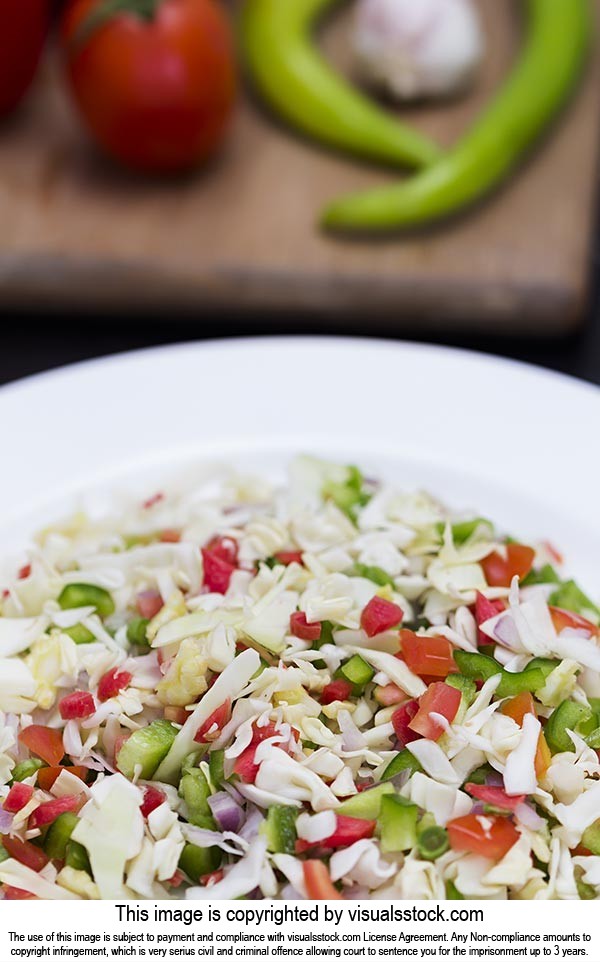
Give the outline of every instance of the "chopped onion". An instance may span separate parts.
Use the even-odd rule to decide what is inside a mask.
[[[227,792],[222,791],[208,797],[208,803],[212,813],[217,823],[222,830],[236,833],[240,828],[243,820],[243,816],[241,808]]]
[[[355,724],[350,714],[347,710],[341,710],[338,714],[337,719],[342,735],[342,746],[345,751],[357,751],[366,746],[366,741],[363,735]]]
[[[514,813],[518,820],[527,828],[533,831],[538,831],[542,829],[544,825],[544,821],[531,806],[524,802],[523,802],[515,807]]]
[[[1,809],[0,810],[0,835],[8,834],[10,831],[12,826],[14,815]]]

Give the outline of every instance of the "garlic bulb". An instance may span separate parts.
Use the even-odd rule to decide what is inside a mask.
[[[358,67],[365,81],[400,100],[408,100],[449,95],[463,88],[471,78],[483,54],[484,42],[479,17],[472,0],[358,0],[353,41]]]

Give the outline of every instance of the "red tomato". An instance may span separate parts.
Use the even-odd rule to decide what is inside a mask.
[[[420,636],[409,630],[400,630],[401,656],[409,667],[415,674],[440,678],[446,678],[448,674],[458,670],[453,658],[453,649],[451,644],[446,638],[435,636]]]
[[[368,820],[346,816],[336,815],[336,828],[332,835],[320,841],[319,845],[329,848],[333,848],[348,847],[357,841],[372,837],[377,822]]]
[[[116,696],[129,685],[133,677],[131,673],[127,671],[121,671],[117,668],[114,668],[101,677],[98,686],[98,698],[102,703]]]
[[[143,800],[140,809],[143,817],[147,818],[149,814],[161,805],[166,799],[166,793],[159,789],[153,786],[147,786],[144,790]]]
[[[256,745],[251,745],[246,749],[234,760],[233,771],[243,782],[254,784],[259,769],[259,765],[255,763]]]
[[[19,104],[33,81],[40,59],[47,33],[49,21],[49,0],[15,0],[2,4],[2,26],[0,30],[0,116],[4,116]]]
[[[577,629],[588,631],[591,637],[597,636],[600,633],[598,627],[582,616],[570,611],[552,606],[549,606],[550,613],[555,630],[559,633],[566,628]]]
[[[217,536],[210,541],[206,546],[206,550],[218,558],[235,567],[238,563],[239,548],[237,541],[233,538],[226,536],[223,537]]]
[[[308,622],[305,612],[297,611],[299,612],[293,612],[290,618],[290,633],[297,638],[308,641],[314,641],[320,638],[322,630],[322,626],[321,622]]]
[[[25,890],[8,885],[4,885],[2,888],[3,895],[5,900],[37,900],[37,897],[31,893]]]
[[[322,862],[315,859],[303,862],[303,868],[304,880],[308,898],[315,900],[341,900],[342,897],[333,884],[327,866]]]
[[[501,599],[493,600],[488,599],[478,591],[476,594],[475,611],[475,618],[479,628],[484,622],[498,614],[505,609],[505,604]],[[489,644],[490,640],[484,633],[479,630],[478,635],[479,644]]]
[[[84,766],[54,766],[40,769],[37,774],[37,783],[38,787],[45,791],[49,791],[63,770],[85,781],[88,771]]]
[[[204,572],[204,584],[210,592],[225,594],[229,587],[231,577],[235,569],[235,565],[225,560],[213,552],[203,548],[202,552]]]
[[[403,746],[415,740],[419,737],[417,733],[411,730],[410,724],[419,710],[419,703],[417,699],[412,699],[409,701],[405,702],[396,709],[391,718],[395,733],[398,740]]]
[[[506,817],[494,815],[467,815],[453,820],[448,823],[447,828],[451,847],[454,851],[465,852],[485,857],[496,861],[502,859],[519,838],[519,834],[513,823]]]
[[[33,786],[19,782],[15,782],[10,789],[8,794],[4,800],[2,808],[8,812],[15,813],[19,812],[32,798],[34,790]]]
[[[524,545],[510,543],[505,546],[505,554],[495,551],[482,560],[481,563],[488,585],[495,587],[509,587],[513,578],[518,575],[519,580],[523,580],[532,569],[535,553],[532,548]]]
[[[207,743],[215,740],[220,734],[222,729],[229,721],[231,717],[231,699],[228,699],[214,711],[199,728],[194,737],[194,741],[200,743]]]
[[[471,796],[492,806],[514,812],[515,808],[524,802],[526,798],[524,794],[513,796],[509,796],[503,789],[498,786],[490,786],[467,783],[464,788]]]
[[[397,605],[385,599],[375,595],[368,603],[363,610],[361,616],[361,627],[366,633],[368,637],[372,637],[380,633],[399,625],[403,617],[402,609]]]
[[[279,552],[274,555],[276,561],[285,566],[295,563],[303,566],[303,553],[300,551],[289,551],[287,552]]]
[[[321,704],[326,705],[330,704],[336,701],[346,701],[350,696],[352,691],[352,687],[351,683],[344,679],[336,679],[326,685],[323,690],[320,698]]]
[[[58,766],[65,754],[61,732],[46,726],[36,725],[30,725],[19,733],[19,741],[33,753],[51,766]]]
[[[136,15],[137,4],[132,0],[128,10],[122,3],[119,10],[104,17],[100,24],[92,25],[92,17],[108,6],[101,0],[70,0],[63,17],[62,36],[68,80],[77,106],[91,134],[107,153],[128,166],[148,172],[172,172],[190,168],[209,157],[222,143],[231,118],[236,86],[234,48],[229,24],[221,5],[213,0],[158,0],[154,14],[148,17]]]
[[[72,795],[70,796],[64,796],[41,804],[32,814],[29,819],[28,825],[29,829],[38,828],[51,823],[62,814],[69,812],[74,812],[79,809],[81,800],[80,796]]]
[[[138,613],[142,618],[151,619],[156,616],[163,606],[163,599],[157,591],[149,590],[138,594],[136,598],[136,606]]]
[[[1,843],[10,856],[32,870],[38,872],[48,864],[49,860],[43,850],[30,842],[26,841],[21,841],[17,836],[1,836]]]
[[[443,726],[437,721],[429,716],[431,712],[444,716],[450,724],[456,716],[460,704],[461,694],[459,690],[442,682],[437,682],[430,685],[427,690],[419,699],[419,710],[409,724],[410,728],[424,737],[436,741],[444,732]]]
[[[58,706],[61,717],[64,720],[89,718],[95,711],[95,704],[93,696],[88,692],[80,691],[76,691],[62,698],[59,702]]]

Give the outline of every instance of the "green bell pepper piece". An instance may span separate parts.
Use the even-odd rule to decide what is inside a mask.
[[[470,706],[475,699],[477,692],[477,688],[474,681],[461,674],[451,674],[446,677],[445,682],[452,687],[460,691],[463,697],[466,707]]]
[[[343,802],[336,810],[337,814],[368,820],[374,820],[379,817],[383,798],[393,793],[394,789],[391,784],[380,783],[372,788],[352,796]]]
[[[109,592],[98,586],[79,583],[71,583],[64,588],[58,598],[58,603],[62,609],[68,609],[93,606],[101,618],[107,618],[115,612],[115,604]]]
[[[382,797],[381,804],[381,813],[379,819],[379,825],[381,840],[381,849],[383,853],[410,851],[417,843],[417,824],[419,817],[419,810],[416,805],[395,794],[387,794]]]
[[[62,629],[63,633],[67,635],[78,645],[88,644],[93,643],[96,639],[92,632],[82,624],[77,624],[66,629]]]
[[[208,781],[202,770],[198,767],[185,767],[179,786],[179,794],[186,804],[189,823],[207,829],[215,829],[215,823],[208,802],[211,791]]]
[[[382,782],[387,781],[402,772],[408,770],[412,776],[413,773],[423,771],[422,767],[418,761],[406,747],[396,755],[390,762],[380,778]]]
[[[178,729],[169,722],[163,719],[158,719],[147,726],[134,732],[121,747],[117,759],[117,767],[121,773],[131,780],[134,776],[137,765],[141,766],[141,779],[151,779],[158,767],[169,751],[177,734]]]
[[[591,710],[586,706],[567,699],[560,704],[552,713],[548,719],[544,730],[545,738],[552,753],[569,752],[573,751],[574,747],[567,729],[578,732],[579,726],[593,717]]]
[[[600,855],[600,819],[598,819],[584,831],[581,841],[582,845],[590,851],[596,856]]]
[[[552,593],[549,598],[549,604],[564,609],[574,612],[583,616],[595,624],[600,623],[600,608],[593,603],[578,586],[575,581],[571,580],[561,584],[559,588]]]
[[[485,681],[498,674],[502,676],[496,692],[498,698],[513,697],[522,692],[534,692],[543,687],[545,680],[544,672],[539,668],[527,669],[520,672],[508,672],[493,658],[483,654],[460,651],[455,651],[454,659],[462,674],[471,679],[480,679]]]
[[[21,782],[35,774],[41,768],[46,767],[45,763],[38,759],[31,758],[17,764],[12,771],[12,782]]]
[[[373,678],[375,674],[374,669],[359,655],[353,655],[349,660],[342,665],[335,673],[334,677],[348,681],[352,686],[352,695],[359,696],[363,693],[366,686]]]
[[[182,851],[178,864],[180,869],[194,882],[198,882],[201,877],[217,870],[221,863],[221,852],[219,848],[215,846],[206,848],[202,848],[191,843],[186,843]]]
[[[148,647],[148,641],[146,632],[150,619],[138,617],[131,620],[127,627],[127,639],[130,644],[140,648],[144,648]]]
[[[79,821],[76,815],[72,813],[64,813],[57,818],[50,826],[46,835],[44,843],[44,849],[47,855],[52,859],[56,859],[65,860],[67,846],[71,838],[72,833]]]
[[[267,840],[268,852],[296,855],[296,842],[297,838],[296,825],[296,820],[298,816],[298,809],[292,806],[272,805],[268,810],[266,819],[264,823],[264,830]]]

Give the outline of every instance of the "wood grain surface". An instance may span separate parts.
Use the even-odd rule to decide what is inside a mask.
[[[228,144],[218,162],[193,177],[165,183],[132,177],[99,158],[85,137],[64,92],[56,57],[50,54],[27,107],[0,131],[0,304],[86,308],[100,311],[188,310],[191,324],[197,311],[291,311],[384,320],[391,332],[407,325],[450,330],[459,321],[472,329],[551,335],[572,328],[580,318],[586,296],[596,195],[600,118],[600,73],[596,57],[577,95],[559,123],[512,182],[467,217],[427,233],[378,241],[336,239],[322,235],[314,224],[324,202],[342,192],[390,181],[396,174],[348,160],[310,144],[278,124],[247,95],[242,98]],[[409,118],[447,145],[453,142],[477,115],[509,69],[520,43],[519,3],[508,0],[479,0],[488,38],[487,57],[475,91],[459,103],[409,110]],[[321,43],[339,67],[352,72],[346,56],[349,16],[343,12],[324,30]]]

